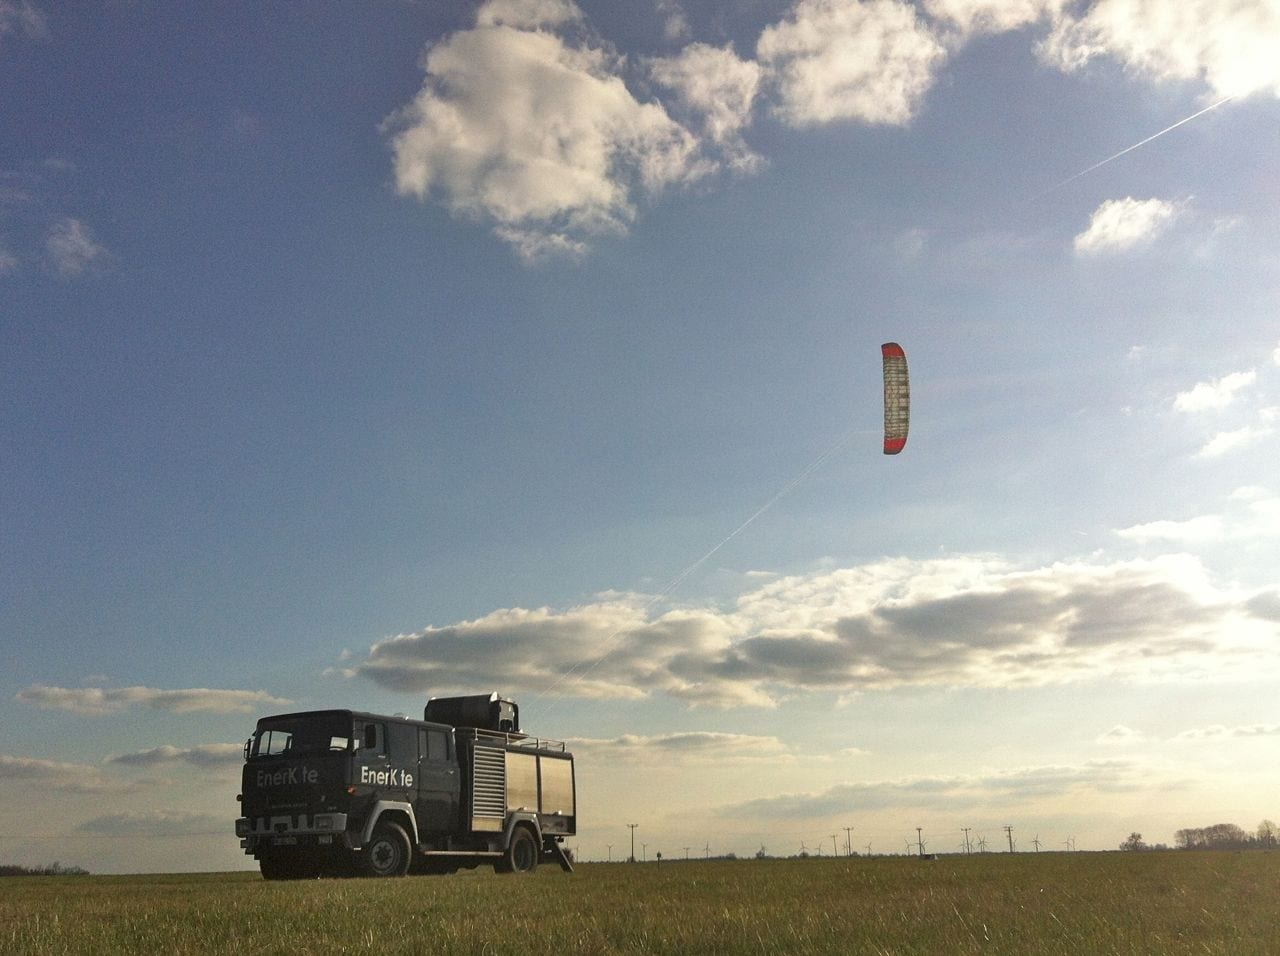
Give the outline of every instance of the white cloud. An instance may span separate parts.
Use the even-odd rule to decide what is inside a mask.
[[[424,198],[437,194],[455,214],[489,220],[527,256],[562,249],[581,251],[592,237],[623,231],[635,215],[635,196],[704,176],[713,166],[698,155],[698,141],[657,103],[640,103],[627,89],[611,56],[601,49],[577,45],[535,26],[555,26],[575,18],[576,8],[567,3],[510,0],[480,8],[475,28],[454,34],[431,47],[425,55],[426,83],[414,101],[390,119],[396,183],[400,193]]]
[[[80,220],[68,217],[56,221],[49,229],[46,239],[46,250],[53,268],[64,278],[77,278],[85,274],[88,269],[105,258],[107,250],[95,240],[89,227]]]
[[[1188,546],[1280,536],[1280,498],[1260,486],[1246,486],[1238,489],[1231,494],[1223,514],[1204,514],[1192,518],[1178,520],[1160,519],[1115,530],[1115,535],[1138,544],[1163,543],[1169,542]]]
[[[934,82],[934,71],[945,57],[945,50],[911,5],[893,0],[798,0],[785,21],[764,29],[757,43],[757,57],[770,72],[781,98],[773,109],[783,121],[797,127],[850,119],[875,124],[905,125],[914,115],[922,99]]]
[[[1120,529],[1115,532],[1120,537],[1137,542],[1170,541],[1190,544],[1217,541],[1223,539],[1225,528],[1223,518],[1217,515],[1202,515],[1194,518],[1180,521],[1168,520],[1160,520]]]
[[[1245,597],[1216,590],[1197,561],[1185,555],[1107,564],[1067,563],[1020,571],[979,555],[932,561],[900,560],[779,579],[742,595],[732,609],[684,608],[654,615],[640,596],[618,597],[564,611],[512,609],[379,642],[349,671],[400,691],[441,691],[484,683],[576,697],[640,699],[659,692],[692,705],[770,707],[789,694],[818,691],[841,694],[909,686],[1010,687],[1097,679],[1142,681],[1180,678],[1192,673],[1231,674],[1233,667],[1267,667],[1273,658],[1261,649],[1277,636],[1271,621],[1250,611]]]
[[[680,40],[689,36],[691,31],[686,14],[677,0],[656,0],[655,9],[664,19],[664,36],[669,40]]]
[[[1177,394],[1174,400],[1175,409],[1186,412],[1195,412],[1220,409],[1229,405],[1241,390],[1253,384],[1256,380],[1256,372],[1251,370],[1232,373],[1214,381],[1197,383],[1192,389]]]
[[[483,27],[504,25],[522,30],[534,30],[559,27],[582,20],[581,10],[570,0],[487,0],[477,11],[476,24]]]
[[[1217,433],[1197,452],[1195,457],[1205,459],[1217,458],[1257,442],[1271,435],[1272,431],[1268,428],[1253,426],[1244,426],[1237,429]]]
[[[974,33],[999,33],[1017,29],[1035,23],[1048,16],[1058,14],[1067,0],[925,0],[924,8],[931,17],[953,24],[964,37]]]
[[[1114,57],[1134,71],[1161,81],[1203,79],[1218,96],[1243,96],[1260,91],[1280,95],[1280,6],[1271,0],[1101,0],[1088,6],[1082,16],[1065,15],[1058,19],[1051,35],[1040,47],[1044,58],[1066,70],[1078,69],[1097,56]]]
[[[287,699],[274,697],[262,691],[224,690],[198,688],[166,690],[138,686],[121,688],[69,688],[35,685],[19,692],[15,699],[48,710],[63,710],[86,715],[101,715],[120,712],[138,706],[178,713],[206,712],[217,713],[252,713],[263,707],[282,707],[293,703]]]
[[[1079,254],[1105,254],[1125,251],[1153,240],[1173,222],[1181,210],[1180,204],[1158,199],[1137,200],[1127,196],[1123,199],[1105,201],[1094,211],[1088,228],[1074,238],[1074,249]]]
[[[652,60],[649,67],[656,82],[676,92],[673,108],[681,108],[695,117],[706,138],[723,150],[729,166],[741,171],[751,171],[762,165],[762,159],[747,147],[741,133],[750,124],[753,105],[759,88],[761,69],[755,61],[740,59],[731,48],[716,48],[699,42],[687,46],[676,56]]]
[[[18,2],[11,0],[0,0],[0,38],[11,33],[18,34],[30,39],[47,39],[49,35],[47,20],[41,9],[29,0]]]

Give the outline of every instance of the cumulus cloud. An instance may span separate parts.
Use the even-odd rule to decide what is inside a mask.
[[[0,0],[0,39],[7,34],[14,34],[30,39],[46,39],[49,35],[47,19],[38,6],[28,0],[17,2],[13,0]]]
[[[107,254],[107,249],[95,240],[89,227],[80,220],[67,217],[57,220],[48,230],[45,246],[50,262],[55,271],[64,278],[73,279],[83,276],[91,267],[103,261]]]
[[[984,805],[996,799],[1006,805],[1020,801],[1082,793],[1112,794],[1137,790],[1149,783],[1143,768],[1126,760],[1095,761],[1076,766],[1043,766],[942,777],[914,777],[895,780],[844,783],[819,792],[786,794],[756,799],[719,808],[717,812],[724,817],[767,819],[796,819],[819,818],[845,812],[898,808],[953,810]]]
[[[456,216],[485,223],[524,259],[581,258],[600,237],[626,233],[645,199],[724,169],[752,173],[766,162],[745,140],[756,113],[768,113],[795,128],[842,122],[905,126],[917,115],[948,56],[975,36],[1042,26],[1039,55],[1049,64],[1070,72],[1099,57],[1115,60],[1154,82],[1198,80],[1225,98],[1270,90],[1280,94],[1280,14],[1272,0],[1193,0],[1178,5],[1146,0],[1101,0],[1084,8],[1070,0],[797,0],[756,38],[754,59],[696,40],[679,0],[654,0],[667,42],[684,45],[669,56],[628,59],[594,34],[573,0],[488,0],[478,7],[473,25],[432,43],[424,53],[425,82],[417,96],[383,123],[391,147],[396,188],[401,194],[443,204]],[[1079,254],[1118,253],[1153,239],[1177,217],[1183,205],[1162,200],[1123,199],[1104,204],[1074,243]]]
[[[1022,686],[1095,679],[1159,680],[1271,661],[1262,650],[1276,629],[1246,607],[1247,597],[1217,590],[1196,560],[1186,555],[1108,564],[1064,563],[1024,571],[988,558],[973,556],[931,561],[899,560],[779,579],[742,595],[732,609],[684,608],[654,614],[641,596],[617,597],[564,611],[508,609],[474,620],[397,636],[377,643],[349,672],[401,691],[434,692],[486,683],[580,697],[637,699],[661,693],[692,705],[771,707],[790,694],[819,691],[839,694],[911,686]]]
[[[1162,543],[1175,543],[1189,546],[1270,537],[1280,537],[1280,497],[1262,487],[1248,486],[1233,491],[1222,514],[1206,514],[1183,520],[1160,519],[1115,530],[1117,536],[1139,544]]]
[[[533,30],[558,27],[571,23],[579,22],[583,17],[573,0],[487,0],[476,13],[477,26],[508,26],[518,29]]]
[[[1219,432],[1206,442],[1196,454],[1197,458],[1208,459],[1217,458],[1239,449],[1255,443],[1271,435],[1273,431],[1269,428],[1254,426],[1244,426],[1237,429]]]
[[[701,130],[703,135],[722,150],[729,166],[740,171],[753,171],[761,165],[762,159],[748,148],[741,134],[750,123],[752,109],[759,87],[761,70],[756,62],[739,58],[731,48],[716,48],[700,42],[685,47],[677,56],[651,60],[650,69],[655,81],[674,92],[673,108],[684,110]]]
[[[1136,72],[1159,81],[1203,80],[1218,97],[1242,96],[1260,92],[1280,95],[1280,7],[1271,0],[1180,0],[1176,4],[1156,0],[1099,0],[1086,6],[1081,14],[1068,13],[1057,18],[1050,36],[1039,47],[1045,60],[1067,71],[1078,69],[1096,57],[1111,57]]]
[[[1192,413],[1209,410],[1219,410],[1231,404],[1241,390],[1255,383],[1257,376],[1255,371],[1249,370],[1229,374],[1213,381],[1197,383],[1192,389],[1177,394],[1174,400],[1174,408],[1180,411]]]
[[[1152,241],[1171,225],[1181,211],[1181,204],[1158,199],[1137,200],[1131,197],[1105,201],[1094,211],[1088,228],[1074,238],[1074,247],[1077,254],[1090,255],[1124,252]]]
[[[757,57],[770,73],[779,95],[773,111],[786,123],[800,127],[840,120],[855,120],[876,124],[903,125],[911,120],[946,54],[943,46],[910,4],[891,0],[798,0],[786,20],[766,28],[757,42]]]
[[[455,33],[429,48],[423,60],[428,79],[415,100],[390,119],[396,184],[400,193],[419,197],[438,196],[455,214],[489,220],[528,257],[552,250],[580,250],[591,237],[623,231],[635,215],[635,196],[699,178],[712,168],[700,158],[696,136],[673,120],[659,103],[638,101],[618,73],[620,65],[606,50],[569,40],[547,29],[576,22],[581,14],[569,0],[493,0],[478,10],[475,28]]]
[[[60,710],[94,716],[120,712],[136,707],[141,707],[179,713],[203,712],[220,713],[252,713],[263,707],[280,707],[288,705],[293,701],[272,696],[263,691],[225,690],[199,688],[166,690],[139,686],[120,688],[68,688],[36,685],[18,692],[17,700],[48,710]]]
[[[1221,540],[1224,535],[1224,521],[1220,515],[1204,515],[1182,521],[1160,520],[1132,526],[1115,531],[1119,537],[1138,542],[1172,541],[1190,544]]]
[[[203,769],[223,769],[231,767],[237,768],[243,763],[243,744],[206,744],[188,748],[180,748],[170,745],[164,745],[143,751],[114,755],[107,758],[107,763],[129,767],[151,768],[184,763]]]
[[[924,8],[931,17],[954,26],[963,37],[976,33],[1001,33],[1021,28],[1040,21],[1048,16],[1056,16],[1068,0],[925,0]]]

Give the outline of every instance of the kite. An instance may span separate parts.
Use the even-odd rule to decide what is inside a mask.
[[[898,454],[905,446],[908,435],[910,404],[908,372],[905,353],[900,345],[890,342],[882,345],[884,402],[884,429],[883,450],[886,455]]]

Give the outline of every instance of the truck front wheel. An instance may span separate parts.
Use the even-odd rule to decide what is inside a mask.
[[[391,821],[377,824],[374,830],[370,841],[360,854],[360,869],[365,875],[375,877],[395,877],[404,876],[408,871],[411,858],[411,850],[409,838],[401,826]]]
[[[497,868],[499,872],[510,873],[524,873],[531,872],[537,867],[539,856],[539,849],[536,839],[526,826],[518,826],[513,833],[509,845],[501,863]]]

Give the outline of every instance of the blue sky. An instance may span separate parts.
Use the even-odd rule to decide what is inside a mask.
[[[203,5],[0,1],[0,636],[6,660],[0,679],[0,859],[117,871],[233,868],[245,864],[232,834],[240,745],[258,715],[335,705],[413,714],[429,695],[497,690],[517,697],[527,729],[572,741],[579,758],[582,855],[603,858],[635,822],[646,853],[793,851],[837,844],[899,853],[922,826],[929,850],[955,849],[963,833],[1093,850],[1226,820],[1251,828],[1276,815],[1280,609],[1280,323],[1280,11],[1269,1],[876,0],[410,3]],[[880,342],[903,343],[913,372],[913,432],[903,455],[880,454]]]

